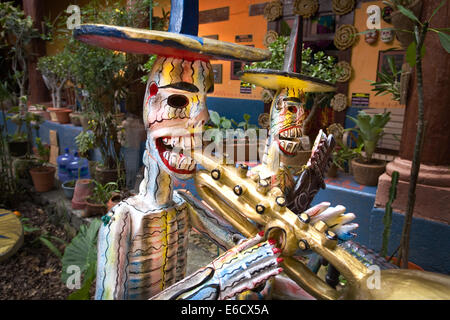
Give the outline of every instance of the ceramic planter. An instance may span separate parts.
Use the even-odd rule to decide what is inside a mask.
[[[117,182],[118,178],[118,172],[117,168],[111,169],[104,168],[97,166],[96,165],[95,174],[96,180],[103,185],[109,182]],[[124,175],[126,170],[122,168],[120,172]]]
[[[363,185],[370,186],[376,186],[378,183],[378,179],[380,175],[384,173],[386,165],[385,161],[378,160],[374,159],[370,164],[360,162],[358,159],[352,159],[351,164],[353,172],[353,176],[356,182]]]
[[[56,115],[57,121],[61,124],[66,124],[70,123],[70,119],[69,115],[72,111],[71,109],[65,108],[61,108],[54,111]]]
[[[107,207],[103,204],[93,203],[88,200],[85,203],[85,207],[82,217],[102,216],[103,215],[107,213]]]
[[[72,200],[72,209],[79,210],[81,210],[85,208],[86,204],[86,198],[92,194],[93,190],[93,180],[89,179],[78,179],[76,182],[75,186],[74,193]]]
[[[67,199],[72,200],[74,193],[75,186],[76,180],[70,180],[68,181],[67,181],[62,184],[62,188]]]
[[[53,167],[45,166],[41,166],[43,167],[38,167],[30,169],[29,171],[32,178],[33,184],[36,191],[37,192],[46,192],[51,190],[54,186],[54,182],[56,169]]]

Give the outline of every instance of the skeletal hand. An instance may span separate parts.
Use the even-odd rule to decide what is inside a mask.
[[[351,232],[360,226],[356,223],[349,223],[356,218],[353,213],[345,213],[346,208],[342,205],[338,205],[335,207],[330,207],[330,202],[323,202],[316,205],[305,211],[310,217],[313,224],[318,221],[322,221],[326,223],[330,231],[332,231],[337,234],[339,240],[346,241],[355,237],[357,233]]]
[[[275,247],[276,243],[273,239],[261,242],[263,238],[262,233],[258,235],[242,242],[238,245],[229,250],[206,266],[186,278],[163,291],[152,299],[178,299],[201,300],[220,300],[229,299],[242,292],[256,288],[267,281],[271,277],[283,272],[279,265],[283,259],[278,257],[282,251]]]

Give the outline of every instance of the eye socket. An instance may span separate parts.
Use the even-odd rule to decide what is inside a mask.
[[[169,95],[167,103],[172,107],[177,108],[183,108],[187,106],[189,102],[189,100],[186,96],[175,94],[170,96]]]

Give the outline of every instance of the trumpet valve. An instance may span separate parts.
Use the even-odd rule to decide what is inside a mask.
[[[275,198],[275,202],[274,209],[279,212],[284,211],[286,207],[286,198],[283,196],[278,196]]]
[[[269,183],[265,180],[260,180],[257,187],[257,191],[262,194],[265,195],[268,191],[270,187]]]
[[[247,176],[248,170],[249,169],[248,165],[244,164],[241,164],[238,169],[239,174],[241,178],[245,178]]]

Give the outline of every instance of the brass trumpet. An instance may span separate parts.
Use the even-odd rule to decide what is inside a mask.
[[[319,299],[424,299],[450,299],[450,277],[442,274],[413,270],[396,269],[379,271],[379,284],[374,286],[373,280],[374,270],[370,269],[345,250],[337,246],[337,236],[329,230],[324,222],[320,221],[311,226],[309,217],[305,212],[298,216],[286,207],[286,200],[279,188],[271,188],[265,181],[256,182],[247,177],[248,166],[237,167],[219,162],[199,152],[194,152],[194,159],[206,169],[199,170],[194,179],[197,191],[202,199],[246,237],[255,236],[261,229],[265,230],[266,237],[277,239],[284,259],[282,266],[286,274],[311,295]],[[292,257],[299,250],[311,249],[331,263],[347,279],[347,284],[343,290],[335,290],[314,273],[302,262]]]

